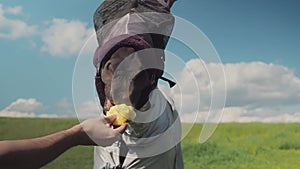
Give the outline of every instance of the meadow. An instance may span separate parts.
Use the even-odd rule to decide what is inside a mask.
[[[225,123],[219,125],[212,137],[208,141],[203,144],[198,144],[198,139],[202,125],[196,124],[182,142],[182,147],[185,166],[186,169],[295,169],[300,168],[300,123],[274,123],[270,124],[258,123]],[[30,118],[0,118],[0,140],[13,139],[21,139],[41,136],[61,130],[66,129],[78,123],[78,119],[52,119]],[[47,165],[42,169],[70,169],[90,169],[93,165],[93,147],[79,146],[69,150]]]

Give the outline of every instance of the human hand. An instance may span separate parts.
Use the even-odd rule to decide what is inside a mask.
[[[94,118],[95,119],[90,119],[83,121],[80,125],[81,130],[80,143],[82,145],[91,145],[108,146],[112,144],[119,139],[120,139],[121,135],[125,130],[127,125],[126,123],[116,128],[111,127],[116,119],[116,115],[111,115],[113,116]]]

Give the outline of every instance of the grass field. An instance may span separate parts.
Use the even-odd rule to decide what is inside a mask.
[[[227,124],[220,124],[212,137],[205,144],[198,144],[198,139],[201,128],[201,124],[195,125],[189,134],[185,138],[182,143],[183,154],[186,169],[295,169],[300,168],[300,123],[280,124],[244,123],[229,123]],[[37,119],[5,118],[0,118],[0,140],[11,139],[19,139],[35,137],[44,135],[67,128],[78,123],[77,119]],[[68,151],[52,162],[44,167],[44,169],[62,169],[66,168],[79,169],[92,168],[93,164],[93,147],[78,146]]]

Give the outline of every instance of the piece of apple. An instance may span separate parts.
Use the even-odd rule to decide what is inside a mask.
[[[113,124],[117,126],[119,126],[123,124],[128,120],[132,120],[136,117],[136,113],[135,113],[133,108],[132,106],[128,106],[125,104],[121,104],[111,107],[110,109],[107,113],[107,116],[110,116],[116,113],[117,117]]]

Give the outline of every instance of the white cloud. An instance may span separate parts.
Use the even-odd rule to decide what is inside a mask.
[[[35,25],[31,25],[19,19],[11,19],[5,16],[5,14],[11,14],[18,15],[22,13],[22,7],[19,6],[15,7],[10,7],[6,9],[3,8],[2,4],[0,4],[0,38],[12,39],[16,39],[20,38],[27,37],[34,35],[37,33],[37,26]]]
[[[55,106],[57,107],[59,112],[61,112],[60,114],[64,115],[62,116],[71,117],[75,117],[76,115],[72,104],[68,102],[66,98],[65,98],[61,99],[61,100],[57,102]]]
[[[23,13],[23,11],[22,6],[16,6],[14,7],[8,7],[5,11],[5,13],[15,15],[19,15]]]
[[[38,102],[37,100],[32,98],[28,99],[25,99],[22,98],[18,99],[14,102],[9,105],[6,109],[9,111],[13,111],[26,112],[34,112],[36,110],[40,109],[42,107],[42,103]]]
[[[0,38],[11,39],[13,40],[26,37],[31,37],[34,35],[39,35],[43,43],[40,48],[42,52],[46,52],[53,56],[62,57],[66,57],[77,56],[80,50],[83,46],[88,38],[95,34],[94,29],[87,27],[87,23],[82,22],[78,20],[68,20],[60,18],[55,18],[50,21],[46,21],[45,24],[33,25],[28,23],[20,18],[24,14],[22,6],[6,7],[4,8],[0,2]],[[97,38],[93,38],[93,43],[86,46],[85,55],[88,51],[89,57],[91,52],[93,53],[95,49],[96,39]],[[32,47],[36,47],[35,42],[31,41],[30,43]],[[12,19],[9,15],[14,15]]]
[[[283,106],[293,104],[297,104],[300,99],[300,79],[294,75],[293,71],[284,66],[273,64],[268,64],[261,62],[253,62],[251,63],[227,64],[225,66],[225,71],[226,73],[228,94],[227,105],[232,106],[255,106],[253,107],[268,106],[281,105]]]
[[[99,117],[101,114],[102,116],[102,109],[98,101],[97,103],[98,98],[97,97],[94,101],[92,100],[84,101],[74,105],[71,103],[65,98],[64,98],[59,101],[55,105],[58,110],[60,117],[79,117],[77,118],[82,119],[88,118]],[[75,105],[75,111],[74,109],[73,105],[74,107]]]
[[[77,55],[87,39],[95,32],[92,28],[87,28],[87,24],[77,20],[73,20],[69,21],[65,19],[59,19],[55,18],[47,24],[49,28],[42,32],[42,40],[45,44],[41,47],[41,51],[47,52],[54,56],[63,57],[68,57],[72,56]]]
[[[289,113],[285,112],[285,111],[267,108],[259,108],[248,110],[247,108],[235,107],[228,107],[224,109],[224,114],[222,120],[222,122],[264,122],[268,123],[273,122],[287,122],[285,123],[294,122],[300,122],[300,114],[299,112]]]
[[[35,99],[31,98],[29,99],[25,99],[21,98],[19,99],[18,99],[0,112],[0,116],[18,117],[35,117],[35,111],[40,110],[43,105]]]
[[[101,116],[102,115],[103,115],[101,106],[99,104],[96,100],[89,100],[91,101],[86,101],[76,106],[76,109],[77,117],[80,119],[92,118]]]
[[[295,76],[293,71],[281,65],[271,64],[273,63],[268,64],[261,62],[253,62],[249,63],[223,64],[226,76],[227,97],[223,119],[224,122],[234,121],[243,122],[255,121],[268,122],[289,122],[300,121],[299,114],[297,110],[291,110],[286,107],[299,105],[300,95],[300,79],[296,76]],[[188,62],[186,67],[178,77],[178,86],[172,91],[178,108],[178,105],[182,104],[181,110],[183,121],[194,121],[196,112],[200,112],[199,114],[207,116],[207,114],[211,105],[211,92],[217,92],[222,89],[224,83],[221,79],[222,73],[213,71],[222,65],[213,63],[204,63],[199,59],[195,59]],[[214,76],[215,81],[211,82],[209,79]],[[198,100],[197,93],[199,89],[200,101]],[[214,85],[214,91],[211,90],[211,85]],[[203,117],[197,121],[203,121]],[[220,109],[217,113],[221,113]]]
[[[294,75],[293,71],[284,66],[273,64],[268,64],[261,62],[253,62],[249,63],[223,64],[226,76],[227,94],[226,106],[271,106],[275,104],[287,105],[292,104],[296,104],[300,98],[300,79]],[[211,93],[210,85],[214,85],[216,92],[217,92],[224,82],[220,80],[210,83],[210,77],[214,76],[214,79],[223,79],[221,78],[217,78],[223,75],[212,70],[217,70],[217,67],[222,65],[211,63],[205,65],[210,72],[207,73],[205,67],[201,65],[201,60],[190,60],[187,64],[193,72],[195,77],[184,74],[179,80],[189,82],[181,86],[182,89],[194,94],[197,86],[192,84],[195,78],[198,84],[202,101],[206,103],[210,103],[210,91]],[[186,68],[183,72],[187,72]]]
[[[101,116],[102,115],[102,109],[97,101],[91,101],[93,100],[83,102],[78,105],[77,104],[77,110],[76,108],[77,114],[75,112],[72,103],[68,102],[66,98],[64,98],[57,102],[53,107],[57,107],[51,110],[57,112],[57,114],[54,114],[45,112],[47,106],[44,105],[40,102],[33,98],[26,99],[22,98],[19,98],[8,106],[2,110],[0,110],[0,117],[26,117],[49,118],[72,118],[77,117],[80,119],[92,118]]]
[[[273,123],[277,123],[275,122],[283,123],[300,122],[300,112],[288,113],[286,111],[278,110],[267,108],[259,108],[251,110],[246,109],[248,108],[238,107],[227,107],[223,109],[223,110],[223,115],[219,122],[225,123],[232,122],[238,122],[242,123],[247,122],[254,122]],[[180,117],[182,122],[190,123],[199,122],[203,123],[204,122],[208,122],[210,121],[206,121],[206,119],[208,112],[201,112],[197,113],[195,112],[193,113],[183,113]]]
[[[4,109],[0,111],[0,116],[5,117],[35,117],[54,118],[59,116],[55,114],[45,114],[47,113],[41,114],[37,114],[37,112],[42,110],[44,106],[44,105],[33,98],[26,99],[22,98],[19,98],[14,102]]]
[[[35,117],[42,118],[58,118],[62,117],[56,114],[38,114],[40,115],[36,115]]]
[[[185,123],[192,123],[205,122],[205,120],[204,116],[201,116],[201,114],[207,114],[207,112],[198,112],[200,113],[195,112],[193,113],[181,113],[180,116],[180,120]]]

